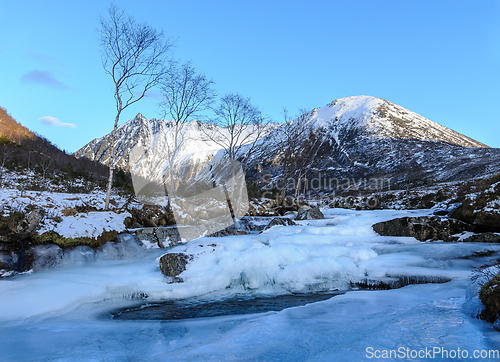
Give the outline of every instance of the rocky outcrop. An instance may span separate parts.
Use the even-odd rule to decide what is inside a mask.
[[[185,271],[188,263],[193,260],[193,256],[182,253],[170,253],[163,255],[160,259],[159,264],[162,274],[172,277],[176,277],[184,271]]]
[[[472,235],[462,239],[461,241],[468,242],[475,242],[496,243],[500,243],[500,234],[496,233],[488,232],[484,233],[474,234]]]
[[[494,209],[490,210],[480,209],[473,206],[464,204],[452,212],[452,217],[463,221],[467,223],[472,225],[477,232],[500,232],[500,214],[499,210]]]
[[[453,235],[468,231],[472,231],[473,227],[459,220],[448,218],[443,218],[436,216],[424,216],[422,217],[405,217],[378,223],[373,225],[373,230],[383,236],[394,236],[413,237],[421,241],[434,240],[453,241],[457,241],[458,237]]]
[[[323,219],[325,218],[323,214],[320,210],[318,206],[310,208],[302,207],[299,210],[298,216],[297,216],[296,220],[312,220]]]
[[[276,226],[292,226],[297,224],[292,220],[288,218],[274,218],[265,228],[264,230],[270,229],[271,227]]]

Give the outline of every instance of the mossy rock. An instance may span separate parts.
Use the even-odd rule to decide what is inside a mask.
[[[498,318],[500,311],[500,272],[493,279],[488,282],[484,284],[479,293],[479,297],[485,308],[481,315],[481,318],[490,322],[495,322]]]
[[[32,243],[40,245],[47,244],[55,244],[59,246],[64,249],[68,249],[73,248],[77,246],[88,246],[94,249],[98,248],[105,244],[106,242],[115,240],[119,232],[112,230],[114,231],[104,231],[102,234],[95,238],[88,237],[84,237],[68,238],[60,235],[54,231],[47,231],[40,235],[36,235],[32,236]]]

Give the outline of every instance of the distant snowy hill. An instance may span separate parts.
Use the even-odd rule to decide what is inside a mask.
[[[500,152],[468,137],[436,123],[400,106],[379,98],[368,96],[354,96],[335,100],[324,107],[317,108],[306,114],[308,125],[314,128],[322,138],[322,145],[310,170],[312,174],[321,173],[323,177],[390,177],[399,183],[410,178],[423,181],[450,181],[485,175],[500,170]],[[126,169],[130,167],[130,151],[139,142],[150,145],[150,169],[143,175],[158,177],[168,166],[168,150],[165,144],[172,143],[173,135],[170,121],[152,119],[148,121],[140,114],[118,128],[115,145],[118,157],[117,165]],[[198,159],[209,157],[220,150],[220,146],[210,138],[227,135],[227,129],[191,120],[182,130],[185,141],[179,151],[179,159],[192,166]],[[263,143],[275,140],[275,144],[264,147],[260,153],[256,153],[250,163],[257,166],[246,175],[257,181],[262,178],[262,172],[271,173],[277,178],[280,174],[279,162],[269,162],[280,158],[280,129],[291,126],[294,121],[270,128],[269,134],[256,142]],[[111,133],[101,138],[94,140],[75,153],[76,157],[85,157],[109,165],[110,159]],[[303,148],[309,147],[308,141],[303,139]]]

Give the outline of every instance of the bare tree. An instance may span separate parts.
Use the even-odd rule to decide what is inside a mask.
[[[275,162],[282,170],[281,186],[280,198],[283,203],[285,201],[286,191],[291,181],[294,180],[295,197],[299,197],[301,181],[306,181],[307,175],[311,168],[314,160],[323,142],[323,136],[309,123],[312,113],[304,110],[299,111],[300,115],[293,120],[290,119],[287,109],[284,107],[283,112],[285,122],[275,133],[276,137],[274,143],[277,148],[277,158]]]
[[[0,172],[0,177],[3,176],[3,173],[5,169],[5,166],[8,160],[12,155],[14,152],[14,150],[12,149],[6,149],[4,146],[1,150],[0,148],[0,161],[1,165]]]
[[[216,93],[213,88],[214,80],[206,78],[205,74],[198,73],[190,61],[186,62],[181,65],[177,62],[170,62],[170,67],[160,83],[160,87],[162,91],[163,100],[159,105],[162,111],[162,115],[164,119],[170,116],[169,126],[170,130],[169,135],[170,139],[165,140],[165,144],[168,152],[168,173],[166,182],[173,182],[173,178],[171,174],[174,169],[174,165],[180,150],[187,140],[183,130],[188,121],[201,116],[201,113],[210,108],[216,97]],[[170,205],[171,200],[169,196],[168,201],[168,209],[171,210]],[[173,183],[170,188],[173,189]]]
[[[121,113],[128,107],[142,99],[151,88],[156,87],[167,70],[165,57],[173,45],[170,39],[164,40],[163,32],[157,30],[145,23],[141,24],[137,23],[132,17],[126,16],[124,12],[112,4],[108,10],[109,20],[101,19],[101,26],[99,31],[102,61],[105,72],[111,76],[114,84],[114,95],[117,109],[112,135],[111,156],[109,176],[106,195],[105,208],[108,209],[116,157],[115,135]]]
[[[225,157],[229,158],[231,167],[230,171],[233,182],[237,174],[235,167],[235,160],[242,159],[243,175],[248,171],[249,160],[259,149],[259,145],[256,141],[258,140],[270,131],[263,125],[268,121],[263,116],[261,110],[257,107],[252,105],[249,97],[245,97],[237,93],[228,93],[221,98],[219,104],[214,110],[215,116],[211,123],[223,128],[220,132],[214,132],[209,129],[204,129],[205,136],[223,149]],[[237,222],[227,186],[223,185],[227,204],[231,214],[235,228],[237,227]]]
[[[206,135],[215,143],[225,150],[225,154],[228,159],[235,160],[241,159],[244,172],[246,173],[251,164],[248,160],[263,147],[262,143],[255,142],[270,132],[266,124],[268,120],[262,114],[261,110],[257,107],[252,105],[249,97],[245,97],[237,93],[228,93],[221,98],[219,106],[214,110],[215,119],[211,122],[223,128],[223,132],[212,133],[206,132]]]
[[[39,162],[39,167],[40,167],[42,171],[42,175],[43,179],[45,179],[46,173],[49,170],[54,166],[54,163],[51,158],[45,158],[43,161]]]

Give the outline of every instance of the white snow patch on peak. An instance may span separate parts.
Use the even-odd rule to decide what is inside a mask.
[[[380,98],[363,95],[359,96],[353,96],[337,99],[322,108],[315,108],[312,112],[309,120],[310,124],[317,128],[324,128],[337,141],[339,136],[351,130],[357,129],[370,138],[401,138],[434,141],[442,141],[466,147],[488,147],[483,144],[441,125],[405,108]]]
[[[378,112],[378,108],[385,102],[382,99],[370,96],[361,95],[363,96],[354,96],[338,99],[323,107],[314,110],[311,120],[316,127],[322,127],[327,123],[335,119],[339,120],[347,121],[356,119],[358,124],[373,116]]]

